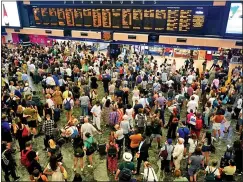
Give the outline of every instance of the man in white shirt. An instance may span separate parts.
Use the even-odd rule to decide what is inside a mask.
[[[99,100],[98,102],[97,100],[96,105],[93,106],[91,110],[92,116],[93,114],[93,124],[96,125],[97,128],[100,132],[101,130],[100,124],[101,112],[101,108]]]
[[[70,67],[68,66],[65,70],[67,74],[67,76],[71,77],[72,73],[72,71]]]
[[[47,78],[46,79],[46,84],[50,86],[55,86],[56,84],[55,85],[55,80],[53,78],[51,74],[48,74]]]
[[[195,101],[195,103],[196,101],[198,105],[199,101],[199,96],[195,94],[197,93],[194,91],[192,96],[190,97],[190,101],[193,96]]]
[[[31,62],[28,66],[29,72],[32,74],[34,74],[36,68],[34,64]],[[31,76],[32,76],[32,75],[31,74]]]
[[[193,111],[193,113],[195,113],[198,107],[198,103],[193,99],[195,99],[194,96],[192,96],[190,101],[188,102],[187,107],[187,112],[190,113],[191,108]]]
[[[81,136],[85,142],[86,138],[87,139],[85,135],[86,133],[90,133],[92,137],[94,133],[94,132],[99,133],[95,127],[91,124],[88,122],[88,117],[87,115],[84,119],[84,124],[82,124],[81,129]]]
[[[189,75],[187,78],[187,82],[188,84],[192,84],[193,81],[195,77],[193,75]]]
[[[147,100],[147,98],[146,98],[142,95],[140,99],[139,100],[139,104],[142,104],[143,106],[144,109],[146,105],[150,105],[149,104]]]
[[[170,80],[165,83],[167,84],[169,88],[173,86],[171,85],[175,82],[172,80]]]
[[[163,83],[167,82],[168,80],[168,74],[169,73],[165,72],[165,69],[163,73],[162,71],[161,78]]]

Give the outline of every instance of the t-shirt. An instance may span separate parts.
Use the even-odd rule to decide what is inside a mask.
[[[84,123],[84,125],[83,123],[81,127],[81,131],[83,134],[83,139],[85,140],[86,139],[85,135],[88,131],[92,136],[93,134],[93,132],[97,131],[93,125],[89,123]]]
[[[224,166],[223,172],[227,175],[234,175],[234,174],[236,171],[236,166],[226,166],[225,168]]]
[[[215,170],[215,172],[214,173],[215,176],[219,176],[220,174],[218,169],[214,170],[216,169],[214,168],[216,167],[208,166],[207,166],[205,170],[208,174],[213,172]]]
[[[192,100],[188,102],[187,106],[188,108],[187,107],[187,112],[190,113],[191,108],[195,114],[196,111],[196,108],[198,108],[198,103],[196,101]]]
[[[176,178],[175,177],[174,182],[188,182],[188,179],[185,177],[178,177],[180,178]]]
[[[237,102],[237,107],[238,109],[242,109],[242,99],[240,98]]]
[[[187,127],[182,127],[178,129],[179,138],[184,138],[185,140],[185,137],[189,135],[190,131]]]
[[[142,140],[142,135],[140,134],[133,134],[135,135],[131,135],[129,138],[131,139],[131,143],[130,144],[131,148],[135,148],[140,146],[139,145]]]
[[[123,131],[123,129],[120,129],[115,132],[115,133],[117,136],[117,140],[120,140],[124,138]]]
[[[118,165],[120,166],[118,167],[120,171],[124,169],[122,168],[126,168],[132,170],[130,171],[135,171],[135,164],[132,162],[124,162]]]
[[[195,169],[195,170],[200,168],[202,160],[204,159],[204,156],[202,155],[194,155],[190,157],[190,161],[191,161],[190,167],[191,169]]]
[[[197,139],[196,141],[190,138],[189,138],[188,142],[190,146],[189,149],[189,153],[193,153],[195,150],[198,144],[198,143]]]
[[[89,97],[87,96],[82,96],[78,99],[80,100],[80,105],[84,106],[88,106],[89,102]]]

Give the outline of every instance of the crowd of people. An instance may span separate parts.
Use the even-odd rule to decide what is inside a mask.
[[[93,161],[93,155],[107,155],[107,169],[113,180],[124,181],[137,181],[142,174],[143,181],[161,181],[155,168],[157,164],[149,160],[151,155],[156,156],[156,160],[161,160],[160,170],[168,174],[174,175],[174,181],[197,181],[197,175],[200,170],[205,171],[204,181],[232,181],[236,174],[242,174],[242,143],[243,107],[242,66],[238,66],[233,69],[229,83],[229,64],[220,66],[218,60],[214,60],[212,66],[208,69],[208,60],[203,61],[203,70],[194,67],[194,59],[188,58],[179,70],[174,59],[171,64],[165,57],[162,63],[157,61],[150,55],[131,54],[114,59],[110,57],[109,52],[105,55],[99,52],[95,54],[85,46],[69,41],[65,42],[53,43],[52,47],[36,45],[26,46],[20,45],[2,45],[2,76],[1,99],[2,120],[1,124],[2,134],[2,167],[5,181],[16,181],[21,178],[16,174],[16,169],[21,166],[25,167],[29,174],[29,179],[21,179],[35,182],[46,181],[81,181],[86,178],[82,174],[86,167],[85,156],[88,160],[87,167],[91,169],[96,165]],[[74,179],[70,179],[70,175],[65,168],[63,146],[72,142],[73,150],[73,163]],[[42,148],[41,144],[36,142],[36,138],[44,134],[43,151],[47,153],[48,164],[44,169],[40,162],[36,148]],[[210,158],[211,153],[217,152],[217,145],[222,142],[230,144],[220,162]],[[105,133],[110,133],[105,144],[98,144],[97,139],[107,137]],[[15,160],[16,155],[20,155],[20,163]],[[60,126],[60,121],[65,121],[65,126]],[[74,110],[78,110],[78,115],[74,115]],[[186,166],[180,164],[186,160]]]

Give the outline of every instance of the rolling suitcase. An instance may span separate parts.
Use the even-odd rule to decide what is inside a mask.
[[[102,156],[106,155],[106,150],[105,152],[106,148],[106,144],[105,143],[103,144],[98,144],[98,151],[100,155],[101,156]]]
[[[55,122],[59,121],[60,117],[61,113],[60,115],[60,109],[59,108],[55,108],[54,111],[54,122]]]

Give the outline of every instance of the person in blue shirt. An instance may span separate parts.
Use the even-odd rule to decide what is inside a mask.
[[[59,86],[59,80],[58,76],[56,72],[54,72],[53,76],[52,76],[55,82],[56,86]]]
[[[2,114],[1,130],[2,131],[1,135],[3,143],[4,142],[11,143],[12,141],[11,129],[10,125],[11,126],[7,120],[7,118],[6,114]]]
[[[190,132],[189,128],[186,126],[186,121],[183,121],[181,122],[182,126],[178,129],[177,134],[178,138],[183,138],[184,140],[184,157],[186,157],[186,150],[188,143],[189,136]]]

